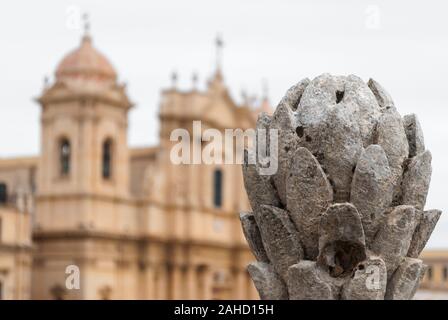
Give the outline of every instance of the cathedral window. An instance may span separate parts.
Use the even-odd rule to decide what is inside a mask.
[[[62,176],[67,176],[70,172],[71,151],[71,146],[69,140],[65,138],[61,140],[60,145],[59,151],[60,161],[60,172]]]
[[[214,206],[218,208],[222,206],[222,183],[223,185],[222,176],[222,170],[218,169],[214,171],[214,178],[213,176],[214,183],[213,188],[214,192],[213,197]]]
[[[102,165],[102,175],[104,179],[110,179],[112,174],[112,141],[111,139],[107,139],[103,144]]]
[[[432,268],[430,265],[427,270],[427,278],[430,282],[432,279]]]
[[[5,205],[7,202],[8,201],[7,186],[5,183],[0,183],[0,205]]]

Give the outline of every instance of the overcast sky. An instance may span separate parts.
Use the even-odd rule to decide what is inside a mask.
[[[314,77],[324,72],[339,74],[357,74],[367,81],[369,77],[375,78],[391,93],[401,114],[417,113],[425,133],[426,146],[433,153],[433,177],[426,208],[439,208],[447,212],[448,152],[447,148],[448,132],[447,118],[448,86],[448,7],[445,1],[330,1],[264,1],[260,0],[190,1],[62,1],[32,1],[16,0],[2,3],[0,14],[0,157],[37,154],[39,150],[39,106],[32,100],[41,92],[44,75],[52,77],[57,64],[64,55],[78,45],[82,31],[77,19],[77,12],[88,12],[91,18],[91,30],[95,46],[105,53],[117,70],[121,81],[128,83],[128,93],[136,105],[130,116],[130,145],[135,146],[156,144],[158,132],[157,113],[160,90],[170,85],[170,73],[177,69],[180,88],[190,88],[192,72],[197,72],[202,86],[213,70],[215,61],[214,40],[217,33],[221,33],[224,40],[223,66],[225,79],[235,99],[240,99],[241,89],[246,90],[251,95],[261,95],[263,78],[267,80],[271,102],[276,104],[290,85],[305,77]],[[430,242],[430,247],[448,247],[448,212],[444,213]]]

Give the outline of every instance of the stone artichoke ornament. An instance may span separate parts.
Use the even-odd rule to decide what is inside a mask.
[[[262,299],[412,299],[427,268],[418,257],[426,244],[441,214],[439,210],[424,210],[431,176],[431,153],[425,148],[422,130],[415,115],[400,116],[389,94],[373,78],[366,83],[356,76],[335,76],[324,74],[312,80],[304,79],[289,89],[272,116],[261,114],[257,122],[257,134],[275,129],[278,136],[276,153],[268,155],[271,162],[275,161],[278,167],[272,175],[260,174],[265,161],[250,161],[249,151],[245,151],[243,170],[245,187],[253,211],[239,214],[244,234],[257,261],[249,264],[248,271]],[[256,143],[254,150],[261,147]]]

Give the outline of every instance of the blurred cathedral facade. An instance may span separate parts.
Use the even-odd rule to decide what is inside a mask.
[[[77,48],[63,58],[56,69],[54,82],[47,84],[37,100],[41,109],[41,151],[37,157],[0,159],[0,299],[258,299],[245,267],[253,259],[242,234],[237,212],[250,209],[243,186],[241,165],[171,164],[170,151],[175,142],[169,140],[173,129],[184,128],[204,147],[206,143],[193,134],[192,121],[201,120],[203,129],[214,128],[220,130],[254,128],[258,112],[271,110],[266,99],[257,109],[247,103],[238,104],[231,98],[219,67],[209,80],[206,90],[200,91],[195,88],[184,92],[174,87],[162,91],[159,112],[160,128],[159,145],[145,148],[130,148],[127,143],[128,114],[133,105],[127,96],[125,86],[117,82],[117,73],[105,56],[94,47],[91,36],[86,33]],[[70,265],[79,268],[79,289],[66,286]]]
[[[127,143],[128,114],[133,105],[127,96],[125,86],[117,82],[117,73],[107,59],[93,45],[91,36],[86,33],[77,48],[63,58],[56,69],[54,82],[46,84],[37,101],[41,109],[41,150],[39,156],[22,158],[0,159],[0,299],[258,299],[257,294],[246,271],[246,265],[254,259],[243,237],[237,213],[250,209],[244,188],[240,165],[174,164],[170,161],[170,151],[175,143],[169,139],[173,130],[183,127],[203,149],[208,144],[193,129],[193,121],[200,120],[202,130],[246,129],[255,127],[257,115],[262,111],[270,113],[271,109],[266,98],[255,108],[247,99],[241,104],[236,103],[229,93],[218,65],[203,92],[194,87],[186,92],[173,87],[162,91],[159,109],[160,130],[158,146],[143,148],[130,148]],[[443,251],[425,251],[422,257],[429,266],[421,287],[431,290],[448,291],[448,253]],[[66,285],[72,270],[79,271],[79,288]],[[223,148],[222,155],[234,151]]]

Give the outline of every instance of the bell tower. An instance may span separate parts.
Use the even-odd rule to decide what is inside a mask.
[[[65,57],[60,63],[55,73],[55,82],[52,86],[45,88],[42,96],[38,99],[42,108],[41,125],[42,123],[41,140],[42,150],[39,170],[38,189],[40,205],[51,206],[54,200],[59,203],[68,197],[72,200],[77,199],[120,198],[128,195],[129,160],[127,142],[127,115],[131,105],[126,95],[124,85],[117,84],[117,75],[109,61],[93,47],[92,38],[86,33],[82,38],[80,46]],[[87,217],[81,217],[82,210],[76,210],[76,219],[80,223],[90,223]],[[41,222],[39,214],[37,223],[44,229],[53,219]],[[59,210],[45,210],[57,215]],[[68,209],[65,203],[63,208]]]
[[[65,287],[65,266],[72,264],[79,266],[89,253],[83,249],[88,244],[93,245],[100,234],[104,237],[121,235],[133,229],[136,224],[135,219],[129,209],[129,156],[127,142],[128,113],[132,105],[125,92],[125,86],[117,82],[117,74],[108,60],[93,46],[93,42],[87,27],[78,47],[63,58],[56,70],[54,83],[47,85],[37,100],[41,106],[41,155],[38,172],[36,215],[34,226],[34,239],[38,248],[35,258],[35,274],[33,278],[33,298],[52,298],[52,292],[62,292],[50,286]],[[74,292],[76,298],[97,298],[96,294],[87,287],[83,290]],[[58,270],[48,271],[48,265],[64,262]],[[57,262],[45,257],[51,254],[60,254]],[[56,275],[52,284],[40,279]],[[55,253],[53,249],[67,245],[63,251]],[[77,241],[66,244],[69,237]]]

